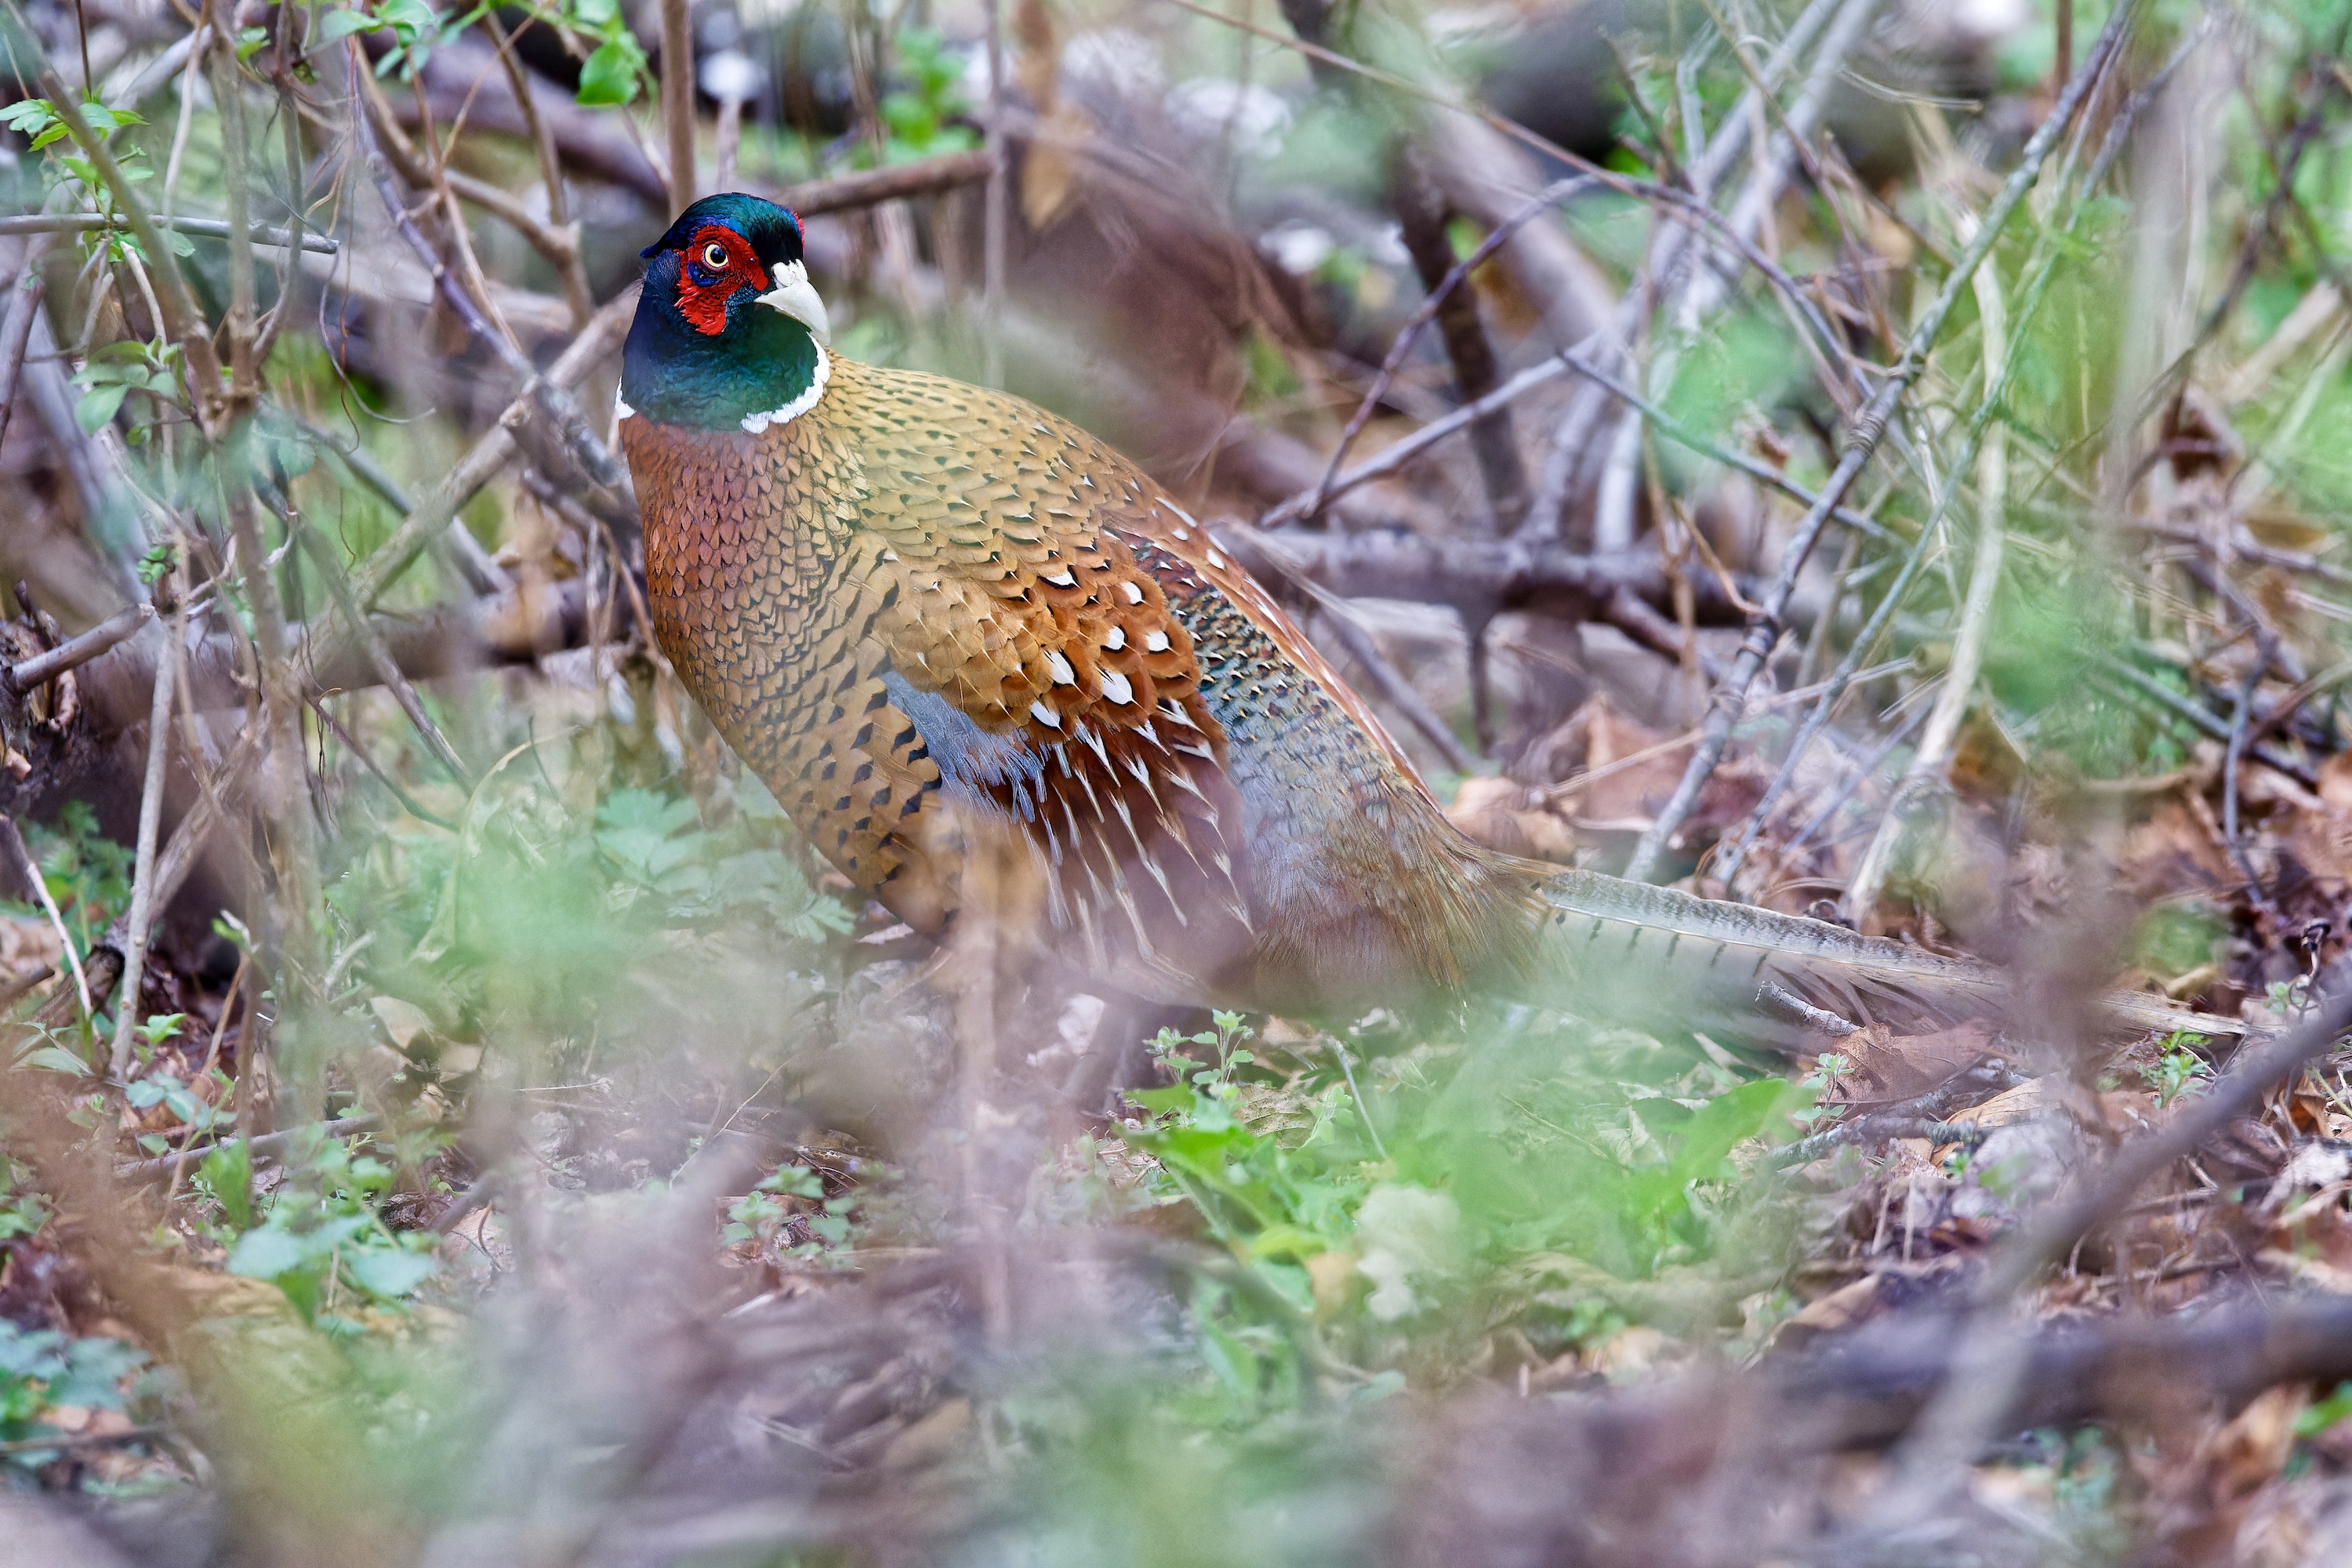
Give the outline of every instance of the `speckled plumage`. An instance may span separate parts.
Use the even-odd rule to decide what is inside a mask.
[[[622,431],[646,521],[646,581],[657,634],[689,689],[814,842],[850,879],[920,931],[941,932],[959,906],[957,804],[1012,828],[1034,851],[1051,942],[1151,994],[1234,1003],[1320,1003],[1461,982],[1482,960],[1506,956],[1528,924],[1528,877],[1461,837],[1395,756],[1369,714],[1279,609],[1150,479],[1080,429],[1021,400],[939,377],[835,360],[815,408],[758,435],[625,420]]]
[[[1023,949],[1071,964],[1083,989],[1286,1010],[1395,1001],[1488,976],[1526,995],[1685,1005],[1702,993],[1749,1010],[1766,979],[1987,999],[2002,988],[1990,972],[1820,922],[1502,856],[1475,846],[1445,819],[1360,701],[1281,611],[1147,475],[1076,426],[1013,397],[944,379],[827,356],[825,309],[805,277],[799,221],[782,207],[731,193],[695,203],[655,246],[624,359],[622,439],[638,491],[655,632],[693,695],[818,848],[855,883],[920,931],[942,935],[971,898],[971,869],[991,867],[985,900]],[[972,835],[1003,832],[1024,875],[1009,889]],[[2134,1021],[2176,1021],[2168,1003],[2123,995],[2106,1005]]]

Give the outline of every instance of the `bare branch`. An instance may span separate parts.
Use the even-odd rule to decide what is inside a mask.
[[[0,217],[0,236],[95,232],[100,230],[131,231],[132,224],[126,216],[84,213]],[[340,253],[341,244],[331,237],[307,232],[298,235],[285,228],[256,224],[246,230],[250,243],[279,248],[296,247],[318,254],[332,255]],[[233,233],[227,221],[184,216],[158,216],[153,220],[159,228],[207,237],[226,238]]]

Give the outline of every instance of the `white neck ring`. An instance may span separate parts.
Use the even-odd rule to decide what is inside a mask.
[[[816,357],[810,384],[803,394],[779,408],[745,416],[740,423],[745,433],[761,435],[772,426],[786,424],[814,408],[821,399],[828,384],[830,365],[829,355],[825,348],[812,338],[811,345]]]

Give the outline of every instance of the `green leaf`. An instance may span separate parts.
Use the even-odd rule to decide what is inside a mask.
[[[205,1156],[193,1184],[220,1205],[231,1226],[242,1230],[251,1227],[255,1218],[250,1197],[250,1156],[246,1143],[238,1142],[214,1149]]]
[[[329,13],[320,23],[317,37],[322,41],[334,41],[360,33],[378,30],[389,25],[352,8]]]
[[[231,1250],[226,1264],[229,1273],[272,1280],[302,1268],[311,1261],[313,1249],[307,1240],[285,1230],[265,1227],[245,1233]]]
[[[383,0],[378,7],[378,15],[382,21],[394,26],[406,39],[436,29],[440,19],[436,9],[424,0]]]
[[[115,383],[91,387],[79,401],[76,411],[77,423],[85,435],[93,435],[111,423],[131,389],[126,384]]]
[[[1673,1161],[1673,1173],[1681,1181],[1717,1180],[1726,1174],[1725,1159],[1732,1148],[1760,1132],[1794,1089],[1781,1079],[1765,1079],[1733,1089],[1712,1099],[1684,1125],[1682,1146]]]
[[[47,1398],[52,1405],[120,1410],[123,1405],[119,1384],[125,1376],[147,1364],[146,1353],[113,1339],[93,1337],[75,1341],[67,1352],[65,1368],[51,1377]]]
[[[1179,1114],[1192,1110],[1196,1097],[1192,1089],[1180,1086],[1157,1089],[1127,1091],[1126,1098],[1147,1110],[1159,1114]]]
[[[61,1047],[52,1045],[40,1047],[21,1058],[21,1065],[35,1067],[75,1077],[87,1076],[91,1070],[84,1060]]]
[[[576,100],[583,106],[619,106],[632,102],[638,94],[646,56],[634,38],[623,33],[607,39],[591,56],[583,67]]]
[[[343,1270],[352,1283],[371,1295],[385,1299],[397,1299],[410,1294],[437,1269],[436,1260],[429,1254],[378,1247],[362,1249],[343,1258]]]
[[[242,30],[238,37],[237,58],[241,62],[249,60],[268,40],[268,29],[260,26],[253,26]]]
[[[148,354],[148,345],[139,341],[125,339],[106,343],[91,350],[85,357],[85,369],[77,374],[78,381],[90,374],[92,367],[108,364],[144,363]]]

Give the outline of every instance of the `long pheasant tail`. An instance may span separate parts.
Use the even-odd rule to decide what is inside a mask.
[[[1842,926],[1585,871],[1569,870],[1548,876],[1537,887],[1541,929],[1532,974],[1539,993],[1568,1002],[1599,1000],[1638,1008],[1712,1005],[1755,1017],[1769,986],[1822,1005],[1844,1016],[1902,1012],[1942,1016],[1997,1011],[2012,983],[1992,967],[1859,934]],[[2246,1027],[2237,1020],[2193,1013],[2158,996],[2116,990],[2103,997],[2103,1010],[2119,1026],[2133,1028],[2182,1028],[2210,1036],[2242,1036]]]

